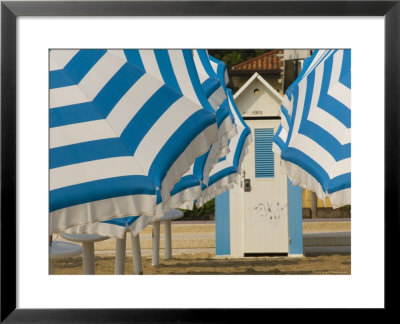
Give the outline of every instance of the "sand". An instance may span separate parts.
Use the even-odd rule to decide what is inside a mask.
[[[257,257],[235,258],[221,258],[209,253],[197,253],[193,254],[182,254],[174,256],[171,260],[160,259],[160,266],[151,266],[151,256],[142,256],[142,262],[144,275],[164,274],[186,274],[190,275],[197,274],[207,274],[211,275],[224,274],[248,274],[252,275],[261,274],[286,274],[297,275],[301,274],[318,275],[334,275],[347,275],[351,274],[351,259],[350,255],[322,255],[310,257]],[[55,274],[82,274],[82,261],[80,256],[59,261],[55,265]],[[114,256],[96,256],[96,274],[106,275],[114,272]],[[133,263],[131,257],[127,256],[125,274],[133,274]]]

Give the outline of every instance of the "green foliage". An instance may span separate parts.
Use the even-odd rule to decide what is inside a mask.
[[[222,61],[227,65],[228,71],[233,66],[240,63],[265,53],[269,51],[264,49],[250,49],[232,50],[208,50],[208,53],[217,59]]]
[[[215,216],[215,199],[212,199],[203,205],[202,207],[198,208],[194,205],[193,210],[188,210],[180,209],[184,212],[184,216],[179,220],[213,220]]]

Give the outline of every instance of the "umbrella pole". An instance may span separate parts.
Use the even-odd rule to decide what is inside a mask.
[[[115,274],[117,275],[121,275],[125,274],[125,266],[126,246],[126,231],[122,239],[117,238],[116,241],[116,245],[115,266]]]
[[[94,246],[94,242],[82,242],[83,252],[83,274],[86,275],[90,275],[95,274],[95,267]]]
[[[139,234],[135,235],[135,236],[131,234],[132,247],[133,265],[134,270],[134,274],[143,274],[141,259],[140,241]]]
[[[164,223],[165,241],[165,259],[167,259],[167,260],[172,258],[172,251],[171,232],[171,221],[165,221]]]
[[[317,197],[315,192],[310,191],[310,196],[311,214],[311,218],[317,218],[317,209],[318,211],[317,204]]]
[[[160,238],[160,222],[156,221],[158,222],[153,222],[152,227],[152,265],[154,266],[158,266],[159,264],[159,258]]]

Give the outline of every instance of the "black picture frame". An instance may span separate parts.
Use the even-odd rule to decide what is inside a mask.
[[[395,304],[395,298],[389,299],[399,280],[394,268],[389,266],[390,258],[399,253],[395,241],[399,233],[399,161],[400,149],[399,144],[400,116],[400,1],[284,1],[191,1],[183,0],[179,1],[1,1],[1,270],[1,323],[84,323],[173,322],[177,323],[212,322],[233,322],[239,318],[237,313],[245,311],[238,309],[213,309],[213,311],[201,309],[49,309],[16,309],[16,210],[17,206],[16,149],[17,138],[16,111],[16,46],[17,40],[16,19],[20,16],[384,16],[385,22],[385,182],[385,309],[392,309]],[[252,309],[252,317],[263,311]]]

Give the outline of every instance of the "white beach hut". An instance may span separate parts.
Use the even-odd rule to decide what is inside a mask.
[[[238,257],[254,255],[303,255],[302,230],[302,201],[301,188],[293,186],[285,174],[280,173],[280,157],[272,152],[272,139],[280,124],[279,116],[282,97],[274,88],[257,73],[252,76],[235,94],[234,98],[240,112],[247,124],[251,128],[253,143],[249,145],[249,150],[243,161],[241,178],[231,190],[216,197],[216,254]]]

